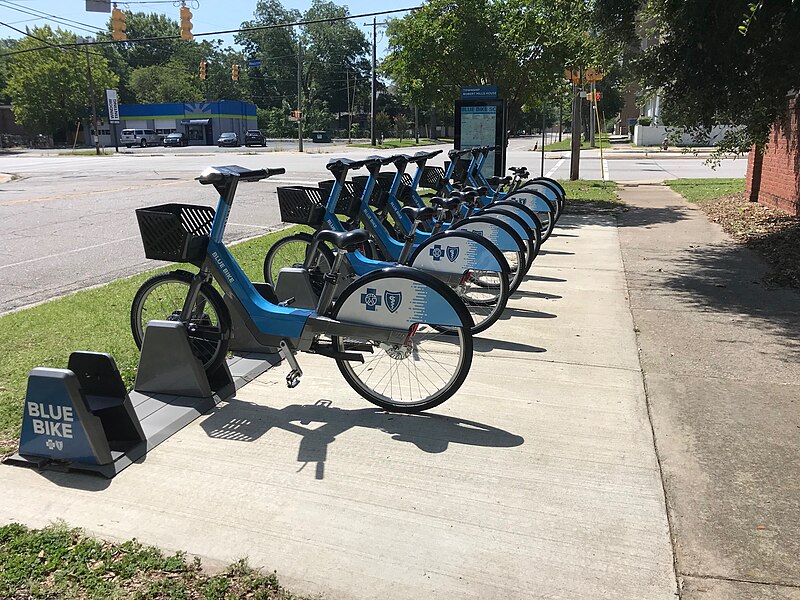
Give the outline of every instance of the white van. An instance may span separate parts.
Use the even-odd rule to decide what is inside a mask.
[[[152,129],[122,129],[120,136],[120,143],[130,148],[134,145],[145,147],[149,145],[159,145],[163,142],[161,136]]]

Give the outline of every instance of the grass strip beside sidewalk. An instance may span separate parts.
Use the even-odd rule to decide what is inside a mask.
[[[129,389],[133,386],[140,354],[133,341],[130,326],[130,309],[133,298],[140,285],[155,273],[180,267],[191,271],[196,269],[190,265],[170,265],[159,269],[124,279],[117,280],[103,286],[78,292],[49,302],[0,317],[0,394],[0,456],[16,448],[28,375],[31,369],[38,366],[65,368],[70,352],[77,350],[88,350],[111,353]],[[250,278],[255,281],[263,280],[263,260],[269,247],[278,239],[300,228],[291,228],[237,244],[231,248],[232,253]]]
[[[770,266],[770,272],[765,278],[765,283],[770,285],[800,288],[800,218],[791,216],[783,212],[748,200],[744,193],[744,179],[679,179],[664,182],[691,202],[697,203],[713,222],[719,223],[726,232],[739,242],[760,254]]]
[[[558,180],[564,188],[566,193],[565,214],[580,214],[604,212],[615,212],[623,208],[624,204],[619,198],[616,192],[616,182],[602,181],[578,180],[574,181],[564,180]]]
[[[290,600],[297,598],[280,587],[275,574],[264,575],[248,566],[245,561],[236,562],[220,573],[213,575],[204,572],[198,559],[190,560],[182,553],[167,555],[157,548],[142,545],[134,539],[120,544],[106,542],[89,537],[79,530],[59,524],[34,531],[19,523],[0,527],[0,597],[16,599],[42,598],[75,599],[174,599],[203,598],[210,600],[233,598],[248,598],[266,600]]]

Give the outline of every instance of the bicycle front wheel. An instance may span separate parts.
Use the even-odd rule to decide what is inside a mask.
[[[389,344],[354,338],[332,337],[334,348],[340,351],[351,351],[355,348],[362,349],[364,344],[371,345],[373,354],[365,353],[365,363],[336,359],[337,365],[344,378],[355,391],[370,402],[388,411],[407,413],[415,413],[430,409],[443,403],[459,389],[468,374],[472,359],[473,341],[468,327],[460,327],[443,333],[426,324],[413,325],[405,344]]]
[[[210,284],[204,283],[201,287],[190,317],[185,324],[192,353],[199,359],[207,372],[213,371],[226,357],[231,328],[228,310],[221,296]],[[131,309],[131,326],[135,344],[141,349],[147,324],[152,320],[179,321],[182,309],[188,294],[193,275],[184,271],[175,271],[157,275],[147,280],[139,289],[134,298]]]
[[[265,281],[275,287],[279,273],[282,268],[303,266],[306,262],[312,241],[312,235],[305,233],[299,233],[284,237],[273,244],[265,256],[263,271]],[[331,270],[334,260],[333,252],[324,244],[320,244],[318,253],[309,266],[318,268],[322,274],[327,273]]]

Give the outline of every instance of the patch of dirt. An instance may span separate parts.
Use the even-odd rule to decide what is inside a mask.
[[[800,288],[800,217],[794,217],[780,211],[747,200],[743,192],[726,197],[702,202],[698,204],[712,221],[719,223],[725,231],[737,240],[762,255],[770,266],[771,271],[764,281],[770,285]]]

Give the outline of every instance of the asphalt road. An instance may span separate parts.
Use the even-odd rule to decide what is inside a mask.
[[[0,172],[14,175],[16,179],[0,184],[0,219],[9,226],[0,244],[0,313],[5,312],[151,268],[157,263],[144,259],[134,209],[169,202],[214,205],[217,199],[214,190],[200,185],[193,179],[208,165],[238,164],[250,168],[284,167],[287,174],[265,181],[241,185],[227,231],[230,242],[281,228],[275,188],[280,185],[304,183],[313,184],[329,177],[325,165],[331,157],[344,155],[357,159],[376,153],[369,149],[306,143],[306,152],[281,150],[274,143],[266,148],[153,148],[125,150],[116,156],[67,156],[52,152],[28,151],[0,156]],[[606,158],[603,163],[605,178],[620,181],[656,181],[679,177],[743,177],[747,161],[725,161],[716,172],[704,165],[704,157],[654,155],[632,154]],[[511,140],[507,163],[525,165],[538,175],[541,153],[531,151],[537,141],[530,138]],[[546,153],[543,172],[551,177],[569,178],[569,160],[565,153]],[[581,178],[601,179],[601,161],[595,151],[584,151],[581,162]],[[430,164],[443,164],[444,153]]]

